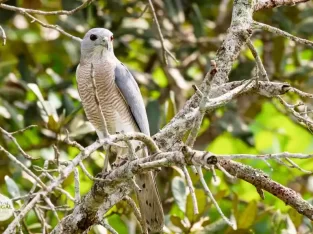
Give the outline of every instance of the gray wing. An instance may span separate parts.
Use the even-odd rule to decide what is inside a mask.
[[[115,82],[120,91],[128,105],[130,109],[136,123],[141,132],[150,136],[149,125],[146,112],[144,103],[138,86],[135,80],[132,75],[126,67],[119,61],[115,69]]]

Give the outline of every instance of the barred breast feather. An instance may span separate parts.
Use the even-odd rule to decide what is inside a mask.
[[[115,83],[115,78],[114,71],[116,66],[116,62],[111,60],[101,60],[93,63],[93,76],[95,80],[101,109],[105,118],[109,133],[114,134],[123,130],[125,132],[138,131],[138,128],[132,117],[128,106]],[[98,131],[102,132],[104,127],[102,121],[101,114],[95,100],[95,95],[92,81],[91,68],[91,63],[86,62],[78,66],[76,78],[77,76],[78,89],[84,109],[88,119]]]

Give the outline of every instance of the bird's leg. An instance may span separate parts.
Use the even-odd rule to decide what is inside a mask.
[[[110,158],[114,158],[114,154],[116,157],[116,151],[115,153],[113,149],[112,151],[112,146],[108,146],[107,148],[104,148],[105,152],[106,152],[104,162],[103,168],[102,172],[104,173],[110,171],[110,164],[109,160]]]
[[[103,172],[108,172],[109,170],[108,165],[109,167],[109,162],[108,157],[109,159],[108,155],[109,157],[109,153],[106,153],[104,161]]]

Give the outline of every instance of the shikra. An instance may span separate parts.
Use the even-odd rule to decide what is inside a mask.
[[[138,85],[129,70],[115,57],[113,49],[113,35],[111,31],[103,28],[93,28],[86,33],[81,43],[81,54],[80,63],[77,69],[76,74],[78,89],[84,110],[88,119],[92,124],[96,130],[97,134],[100,139],[104,137],[104,126],[102,117],[99,108],[100,107],[106,122],[107,127],[109,134],[114,134],[117,132],[141,132],[145,134],[150,135],[147,116],[143,100]],[[164,225],[164,216],[160,199],[154,178],[152,172],[136,175],[136,182],[140,188],[136,192],[142,217],[146,224],[149,233],[157,232],[161,231]],[[118,155],[127,155],[128,149],[126,148],[117,148]],[[147,149],[145,148],[136,153],[143,158],[147,153]],[[95,89],[96,88],[98,94],[99,106],[96,102]],[[133,142],[132,144],[136,145],[139,143]],[[95,88],[93,81],[95,78]]]

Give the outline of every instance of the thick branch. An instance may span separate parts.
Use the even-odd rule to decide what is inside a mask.
[[[217,71],[212,81],[212,88],[213,90],[215,85],[217,87],[222,85],[228,81],[228,76],[232,68],[233,62],[237,59],[242,47],[245,43],[247,38],[248,29],[250,29],[252,22],[252,17],[254,1],[249,1],[239,0],[234,2],[231,25],[220,48],[219,49],[215,58],[216,62]],[[192,128],[195,116],[194,109],[198,107],[200,102],[200,97],[198,94],[194,94],[191,99],[187,102],[182,110],[173,118],[171,122],[164,127],[160,132],[155,135],[155,138],[159,146],[164,150],[171,148],[176,142],[180,141],[186,132]],[[208,72],[200,88],[201,92],[208,84],[210,75]],[[215,93],[211,91],[209,97],[216,97]]]
[[[154,169],[158,167],[169,167],[175,165],[187,165],[208,166],[218,164],[230,174],[235,177],[240,178],[252,184],[258,188],[268,191],[304,215],[313,220],[313,207],[299,196],[296,192],[291,189],[287,188],[272,180],[263,172],[246,165],[227,159],[227,155],[215,155],[208,152],[199,151],[195,151],[185,147],[182,152],[178,151],[165,153],[160,153],[146,158],[142,158],[129,162],[109,173],[101,176],[107,181],[96,182],[92,189],[85,197],[81,204],[75,208],[73,213],[62,220],[52,233],[58,233],[62,229],[62,233],[81,233],[91,225],[100,221],[107,210],[124,196],[130,192],[132,185],[128,182],[134,175],[143,171]],[[303,158],[312,157],[312,155],[293,154],[287,153],[281,153],[274,156],[284,157],[299,157]],[[265,154],[260,156],[253,156],[257,159],[267,157]],[[245,157],[242,154],[240,158]]]
[[[313,207],[310,203],[306,201],[297,193],[293,190],[282,185],[276,182],[269,178],[270,177],[261,170],[257,170],[249,166],[236,162],[228,160],[219,160],[219,164],[225,169],[232,175],[244,180],[254,185],[256,188],[265,190],[272,194],[280,199],[285,202],[286,205],[290,205],[292,207],[300,213],[304,215],[313,221]]]
[[[267,9],[284,6],[295,6],[293,5],[305,2],[307,2],[310,0],[258,0],[258,1],[254,7],[254,10],[257,11],[265,9]]]

